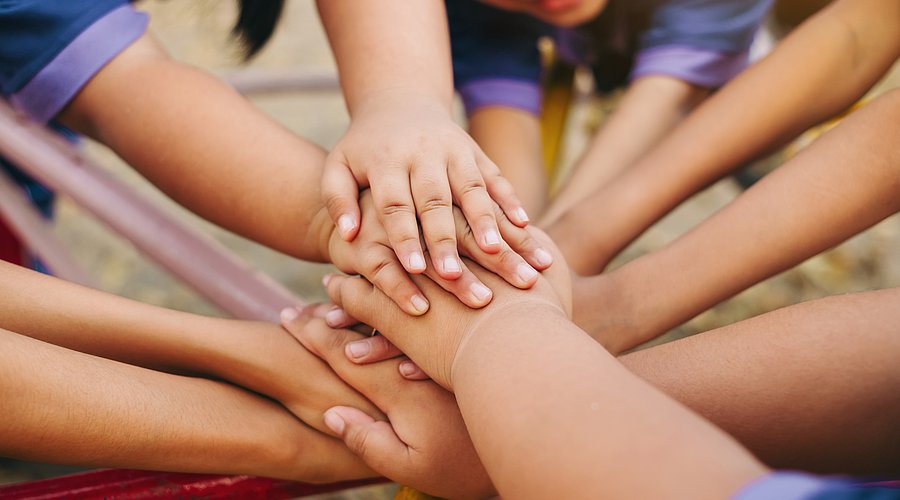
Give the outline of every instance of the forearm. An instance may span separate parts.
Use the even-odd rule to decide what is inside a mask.
[[[615,293],[632,306],[632,330],[616,340],[620,347],[627,348],[654,337],[683,322],[718,302],[841,242],[900,210],[900,174],[900,141],[895,124],[900,112],[900,92],[894,91],[881,97],[851,116],[786,165],[768,176],[729,205],[671,244],[625,265],[609,274],[590,278],[595,283],[608,277],[620,286]],[[595,307],[576,307],[576,316],[580,325],[591,331],[595,321],[603,322],[602,313]],[[588,291],[580,300],[585,306],[599,299]]]
[[[453,94],[448,30],[443,3],[437,0],[410,2],[399,0],[360,3],[352,0],[319,0],[317,5],[338,65],[343,90],[351,116],[386,93],[405,93],[434,99],[449,112]]]
[[[502,495],[517,498],[580,497],[658,497],[725,498],[750,479],[763,473],[763,468],[724,434],[640,381],[553,307],[537,307],[530,303],[503,309],[479,324],[460,348],[452,373],[453,388],[478,453]],[[646,482],[646,468],[660,473],[660,479]],[[518,456],[541,457],[523,464]],[[560,484],[572,488],[567,493],[559,490]]]
[[[834,3],[794,32],[768,57],[747,70],[697,109],[685,122],[633,168],[574,208],[559,221],[560,227],[550,232],[571,230],[583,225],[589,214],[605,213],[614,214],[582,244],[587,250],[584,254],[599,256],[598,263],[580,265],[581,271],[595,272],[657,220],[694,193],[754,158],[783,144],[807,128],[845,109],[861,96],[885,73],[900,54],[899,4],[889,0],[850,0]]]
[[[602,126],[579,161],[573,174],[558,194],[541,222],[543,226],[551,224],[563,214],[633,165],[673,130],[708,94],[709,90],[671,77],[661,76],[647,76],[632,82],[623,96],[617,108]]]
[[[156,370],[224,380],[276,399],[309,424],[322,429],[321,410],[332,404],[354,404],[376,417],[382,414],[376,408],[345,385],[319,360],[277,325],[207,317],[151,306],[69,283],[0,261],[0,326],[27,336],[73,350]]]
[[[321,261],[327,260],[326,245],[330,222],[322,207],[319,187],[325,154],[321,148],[303,140],[270,119],[221,81],[196,69],[173,61],[159,48],[149,35],[145,35],[107,65],[86,85],[59,117],[62,122],[106,144],[160,189],[184,206],[212,222],[281,251],[303,259]]]
[[[900,431],[896,424],[900,416],[900,405],[895,392],[900,379],[900,335],[899,288],[830,298],[800,304],[711,331],[623,356],[620,360],[627,368],[734,436],[771,467],[836,474],[896,474],[900,468]]]
[[[5,330],[0,330],[3,361],[0,365],[0,390],[6,409],[0,442],[0,454],[25,459],[90,466],[140,468],[177,471],[263,475],[294,479],[318,480],[362,477],[370,473],[337,442],[304,426],[275,403],[222,383],[161,373],[90,356],[27,338]]]

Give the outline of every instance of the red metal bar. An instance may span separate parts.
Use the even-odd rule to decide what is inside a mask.
[[[199,498],[216,499],[234,498],[245,499],[286,499],[326,493],[386,482],[382,478],[319,485],[275,479],[246,476],[222,476],[176,473],[166,473],[132,470],[99,470],[56,478],[9,485],[0,487],[0,500],[60,500],[119,499],[124,500],[154,498],[177,499]]]
[[[65,194],[133,243],[146,254],[179,277],[224,310],[237,318],[278,322],[278,313],[286,306],[300,303],[300,299],[266,275],[252,269],[211,237],[198,233],[183,222],[156,207],[143,196],[117,180],[72,146],[44,128],[32,123],[14,111],[4,102],[0,101],[0,153],[34,178],[57,191]]]

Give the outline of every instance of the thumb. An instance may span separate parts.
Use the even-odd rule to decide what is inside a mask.
[[[322,181],[322,199],[332,220],[336,226],[342,238],[346,241],[353,241],[360,227],[360,213],[358,204],[359,186],[351,171],[345,163],[336,159],[333,155],[329,155],[326,160]]]
[[[408,446],[401,441],[390,424],[384,421],[377,421],[365,413],[355,408],[343,406],[336,406],[324,411],[324,423],[333,432],[344,441],[345,445],[355,454],[376,471],[387,476],[392,476],[391,472],[399,469],[399,465],[406,460],[408,453]]]

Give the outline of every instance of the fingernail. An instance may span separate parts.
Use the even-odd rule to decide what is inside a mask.
[[[539,248],[534,251],[534,256],[535,260],[540,266],[545,267],[551,265],[553,261],[552,255],[547,251],[543,249]]]
[[[484,237],[484,241],[487,246],[493,246],[500,245],[500,238],[499,234],[496,230],[490,229],[485,233]]]
[[[416,366],[413,362],[409,361],[404,361],[399,364],[398,369],[400,373],[404,376],[409,376],[415,374],[418,370]]]
[[[332,327],[336,327],[342,324],[345,318],[344,312],[340,309],[334,309],[325,314],[325,318],[326,324]]]
[[[324,414],[324,422],[327,427],[333,432],[338,435],[342,435],[345,427],[345,421],[338,415],[336,411],[329,409]]]
[[[410,255],[409,260],[409,268],[412,270],[423,270],[426,268],[426,264],[423,255],[417,252],[415,252]]]
[[[421,313],[425,313],[428,309],[428,303],[426,299],[420,295],[416,294],[409,300],[414,310],[421,314]]]
[[[530,266],[524,263],[520,263],[516,269],[516,273],[519,278],[524,282],[529,282],[534,279],[538,275],[537,271]]]
[[[490,298],[492,294],[491,290],[484,285],[480,283],[474,283],[470,285],[470,291],[476,299],[480,302],[486,301]]]
[[[283,323],[289,323],[293,321],[298,318],[300,314],[298,310],[292,307],[288,307],[283,309],[280,313],[280,318]]]
[[[356,226],[353,217],[347,214],[343,214],[338,219],[338,227],[340,231],[343,236],[348,236]]]
[[[530,220],[526,212],[525,212],[524,208],[520,207],[514,211],[514,212],[516,216],[519,220],[523,222],[527,222]]]
[[[333,277],[333,275],[329,274],[327,274],[323,276],[322,280],[323,286],[327,287]]]
[[[355,341],[347,344],[346,348],[347,352],[351,358],[356,359],[360,358],[370,353],[370,344],[366,341]]]
[[[450,256],[443,258],[443,268],[446,273],[457,273],[461,272],[461,268],[459,262],[455,257]]]

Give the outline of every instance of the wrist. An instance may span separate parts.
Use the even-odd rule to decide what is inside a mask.
[[[317,251],[316,260],[323,262],[332,262],[331,253],[331,243],[333,238],[341,238],[337,232],[337,228],[326,208],[322,206],[314,214],[311,219],[308,232],[306,236],[307,240],[312,242]]]
[[[356,98],[352,103],[348,103],[348,110],[353,120],[368,114],[372,114],[378,116],[386,113],[390,114],[404,109],[429,110],[445,114],[448,118],[452,118],[452,91],[446,95],[442,92],[419,88],[415,86],[397,85],[370,90]]]
[[[501,355],[515,345],[519,337],[538,331],[552,335],[554,325],[571,324],[565,312],[559,305],[543,299],[535,300],[522,300],[503,305],[495,309],[490,305],[483,312],[467,329],[467,333],[460,341],[450,364],[448,380],[451,390],[455,387],[462,367],[489,365],[491,359]]]

